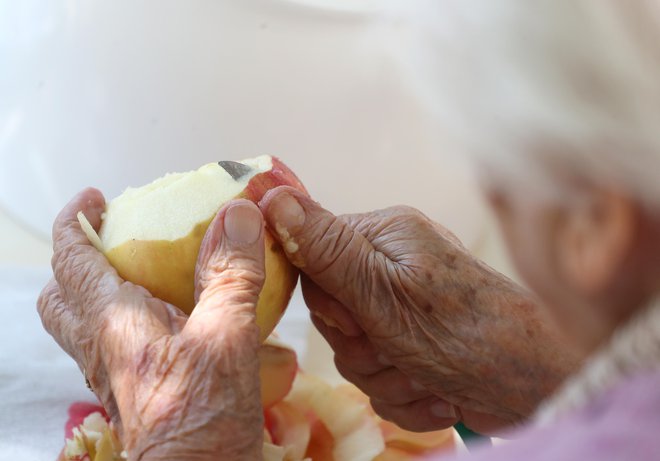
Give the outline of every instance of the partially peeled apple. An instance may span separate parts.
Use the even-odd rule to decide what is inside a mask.
[[[292,171],[277,158],[268,155],[238,162],[226,161],[208,164],[193,172],[169,174],[143,187],[129,188],[107,205],[98,235],[81,212],[78,216],[82,227],[91,241],[106,257],[124,279],[144,287],[153,295],[176,306],[189,315],[195,306],[194,293],[194,279],[196,262],[202,240],[210,223],[224,204],[233,199],[243,198],[258,202],[268,190],[281,185],[288,185],[305,192],[305,188]],[[267,230],[265,234],[265,256],[266,276],[257,307],[257,321],[262,342],[271,333],[284,312],[297,282],[298,272],[288,261],[281,247]]]

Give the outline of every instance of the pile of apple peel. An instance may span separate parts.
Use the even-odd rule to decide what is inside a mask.
[[[263,344],[260,351],[261,396],[265,419],[263,453],[264,461],[396,461],[420,459],[429,454],[454,450],[455,446],[454,433],[451,429],[424,433],[409,432],[377,416],[370,405],[367,396],[350,384],[342,384],[334,387],[319,378],[300,371],[295,351],[271,336]],[[66,445],[58,461],[121,461],[128,457],[102,408],[94,405],[76,404],[72,408],[67,429]]]

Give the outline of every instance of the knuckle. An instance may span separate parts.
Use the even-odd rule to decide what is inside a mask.
[[[371,398],[381,402],[394,403],[398,401],[397,395],[402,390],[395,387],[386,379],[382,379],[377,372],[371,375],[365,374],[363,370],[356,370],[339,357],[335,355],[335,365],[340,374],[347,380],[351,382],[367,395]]]
[[[51,304],[47,316],[43,317],[42,320],[44,327],[51,335],[55,336],[58,341],[59,342],[68,340],[70,326],[63,321],[64,313],[64,306]]]
[[[392,410],[391,406],[384,402],[370,395],[370,403],[374,411],[382,418],[388,421],[398,423],[397,418],[394,418],[392,414]]]
[[[382,402],[386,402],[390,404],[395,404],[399,403],[402,390],[395,387],[397,385],[384,382],[377,378],[367,377],[363,380],[362,384],[365,393],[369,395],[369,396]]]
[[[265,276],[264,271],[254,267],[250,268],[238,267],[231,265],[214,265],[209,267],[202,273],[200,281],[204,289],[210,289],[226,291],[230,291],[254,293],[258,294],[260,292],[265,280]]]
[[[43,288],[38,297],[37,302],[37,310],[39,314],[42,319],[47,313],[49,307],[53,301],[57,293],[56,291],[55,291],[58,287],[51,282]]]
[[[335,367],[342,377],[352,383],[368,396],[375,397],[374,393],[378,391],[373,388],[370,384],[367,376],[358,371],[355,370],[340,357],[335,354],[334,359]]]
[[[427,216],[419,210],[411,206],[405,205],[399,205],[392,207],[389,209],[393,214],[408,218],[417,221],[424,222],[428,221]]]
[[[249,310],[253,309],[257,302],[264,283],[264,278],[262,274],[257,274],[251,271],[247,271],[230,268],[218,274],[208,273],[200,280],[200,285],[202,290],[200,294],[200,302],[219,304],[229,304],[233,306],[246,306]]]
[[[244,279],[251,283],[262,284],[265,277],[265,263],[262,257],[254,253],[228,255],[215,252],[207,263],[202,266],[198,272],[200,281],[203,285],[215,281],[222,281],[223,279],[236,280]]]

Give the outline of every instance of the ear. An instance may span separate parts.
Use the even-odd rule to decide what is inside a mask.
[[[567,206],[557,224],[557,254],[555,255],[560,276],[568,286],[587,299],[593,299],[606,294],[608,287],[612,285],[619,276],[627,257],[633,249],[638,224],[636,203],[616,190],[590,187],[582,190],[581,198]]]

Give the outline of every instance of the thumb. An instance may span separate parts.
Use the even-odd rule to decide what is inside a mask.
[[[216,216],[207,231],[199,252],[195,274],[195,298],[198,302],[183,331],[203,338],[215,338],[244,333],[258,338],[258,328],[255,321],[256,307],[265,278],[264,247],[264,226],[262,214],[255,204],[247,200],[235,200],[226,205]]]
[[[369,306],[368,297],[378,279],[380,272],[382,254],[375,252],[370,242],[347,224],[322,207],[304,194],[292,188],[282,186],[269,191],[260,202],[260,207],[267,222],[284,249],[292,263],[298,267],[313,281],[326,292],[348,307],[357,309]]]

